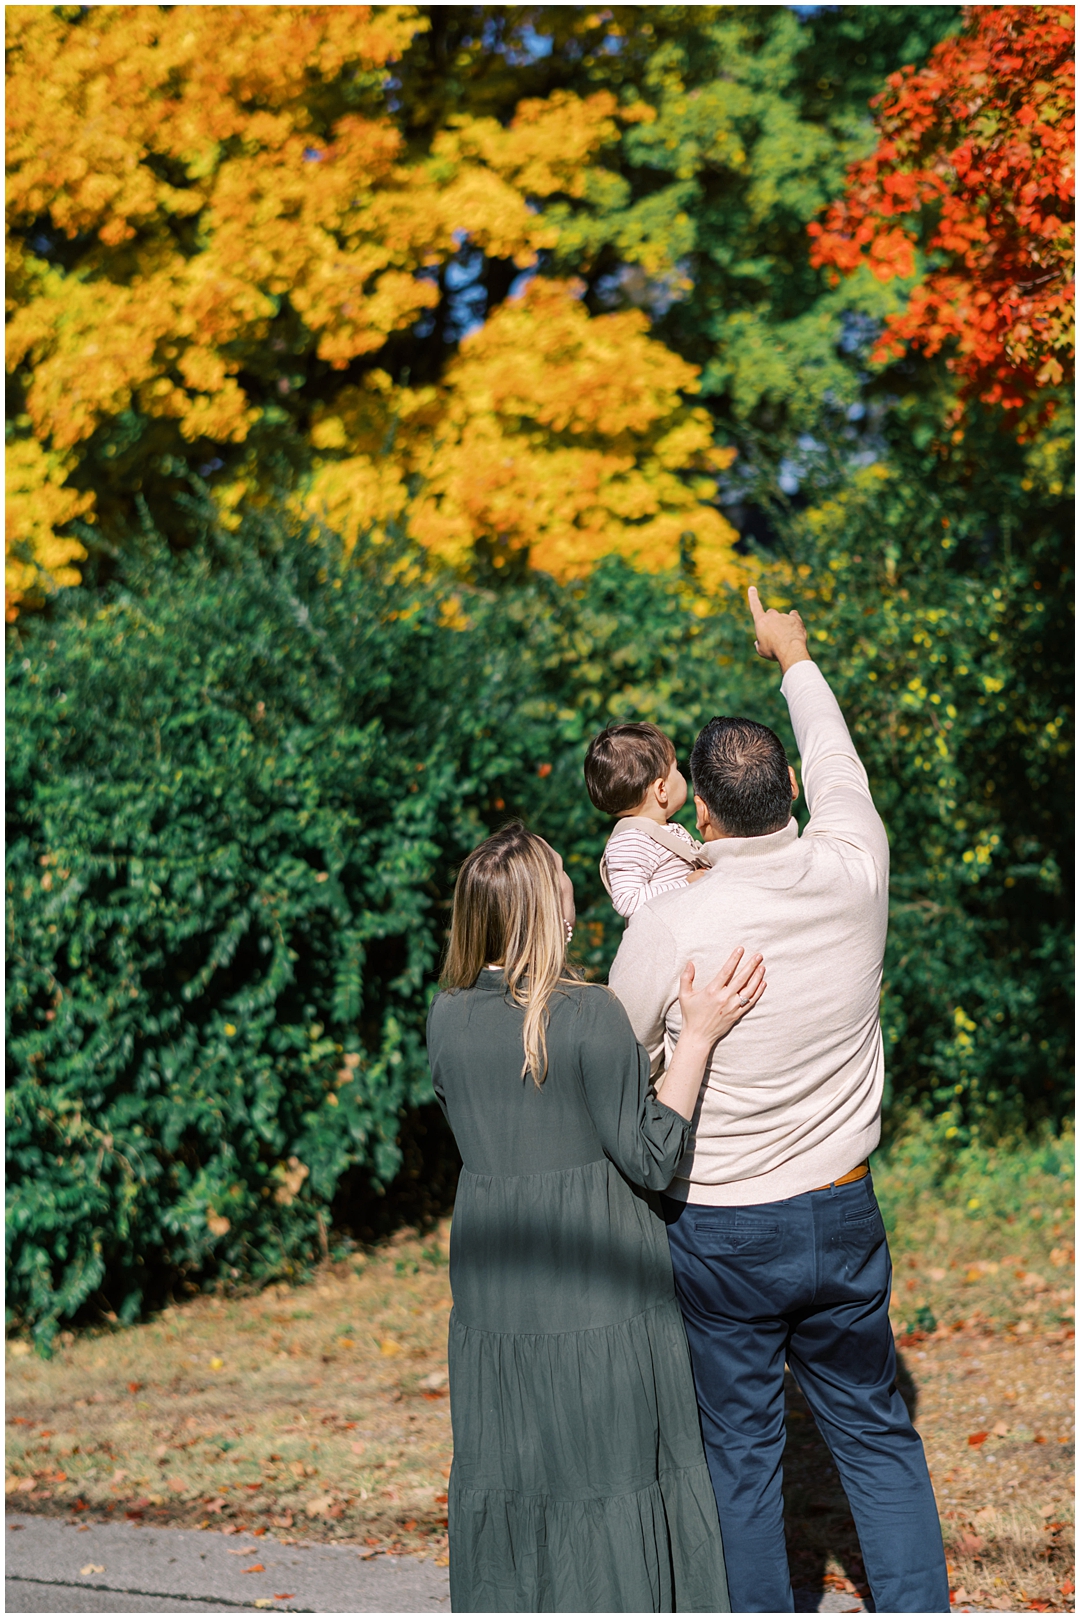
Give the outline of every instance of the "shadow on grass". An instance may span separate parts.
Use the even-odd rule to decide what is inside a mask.
[[[837,1563],[862,1596],[868,1599],[868,1589],[857,1533],[848,1502],[828,1449],[816,1425],[808,1405],[789,1370],[785,1374],[787,1438],[783,1461],[784,1471],[785,1523],[792,1588],[819,1598],[826,1588],[825,1579],[831,1561]],[[901,1353],[897,1355],[897,1385],[912,1420],[916,1418],[917,1390]]]

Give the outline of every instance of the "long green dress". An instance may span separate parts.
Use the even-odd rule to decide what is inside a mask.
[[[542,1088],[521,1076],[523,1012],[508,1000],[502,972],[487,969],[473,988],[438,995],[428,1019],[428,1049],[435,1089],[464,1158],[451,1234],[450,1392],[455,1453],[449,1487],[450,1596],[454,1612],[647,1612],[730,1611],[715,1499],[703,1453],[691,1368],[656,1191],[668,1185],[691,1131],[689,1123],[657,1099],[649,1084],[648,1062],[618,1001],[602,986],[573,985],[552,997],[548,1035],[549,1069]]]

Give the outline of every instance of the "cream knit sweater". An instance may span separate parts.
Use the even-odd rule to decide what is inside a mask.
[[[837,1179],[862,1161],[878,1142],[884,1071],[879,1002],[887,919],[889,854],[886,834],[836,700],[816,664],[804,661],[792,665],[782,683],[799,751],[810,821],[800,838],[794,818],[782,831],[755,838],[720,839],[703,845],[714,870],[689,887],[661,895],[641,908],[628,924],[609,978],[658,1074],[668,1062],[680,1029],[678,982],[687,960],[694,961],[699,984],[709,981],[736,945],[764,954],[768,987],[760,1001],[714,1049],[694,1121],[696,1133],[668,1191],[673,1198],[717,1206],[747,1206],[796,1196]]]

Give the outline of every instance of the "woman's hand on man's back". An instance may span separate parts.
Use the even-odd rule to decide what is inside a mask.
[[[764,962],[760,952],[747,956],[743,947],[733,951],[711,982],[695,990],[696,969],[692,962],[687,963],[681,976],[679,998],[683,1024],[680,1039],[689,1037],[694,1044],[703,1044],[710,1050],[757,1002],[766,987]]]
[[[764,960],[758,952],[747,957],[743,947],[734,950],[713,980],[696,990],[694,986],[696,972],[692,962],[687,964],[681,976],[679,998],[682,1017],[682,1029],[668,1068],[656,1087],[657,1094],[664,1103],[685,1118],[692,1118],[711,1049],[759,1000],[766,987]]]

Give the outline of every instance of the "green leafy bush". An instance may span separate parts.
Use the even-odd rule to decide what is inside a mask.
[[[754,659],[742,602],[703,600],[692,576],[647,577],[612,559],[573,587],[537,577],[495,593],[423,579],[407,554],[363,547],[346,568],[335,545],[272,517],[247,520],[228,553],[150,565],[103,596],[65,601],[51,619],[18,624],[9,641],[9,1302],[42,1341],[88,1301],[130,1319],[165,1280],[263,1277],[302,1266],[321,1250],[336,1191],[394,1176],[402,1117],[431,1100],[421,1041],[458,860],[488,828],[519,812],[561,849],[579,896],[581,962],[603,974],[622,931],[596,875],[608,825],[584,796],[580,762],[589,736],[612,716],[646,717],[666,727],[684,753],[714,711],[750,713],[791,741],[775,668]],[[778,604],[797,597],[812,628],[812,645],[847,714],[891,835],[894,905],[883,1004],[892,1106],[925,1110],[944,1146],[1064,1116],[1070,1055],[1068,607],[1059,506],[1032,496],[1023,557],[980,559],[986,518],[963,489],[874,469],[838,479],[783,530],[797,565],[773,566],[762,588]]]
[[[129,1320],[150,1286],[188,1273],[267,1276],[319,1249],[325,1212],[345,1169],[360,1161],[384,1183],[397,1169],[399,1112],[430,1095],[423,1052],[425,998],[440,946],[442,877],[449,849],[467,848],[476,829],[462,820],[461,736],[484,676],[472,641],[439,626],[437,597],[415,589],[405,614],[400,576],[365,566],[328,578],[326,550],[288,533],[276,555],[213,571],[198,559],[143,577],[104,600],[75,601],[51,622],[20,625],[9,660],[9,1057],[15,1078],[8,1095],[10,1302],[45,1337],[91,1295]]]

